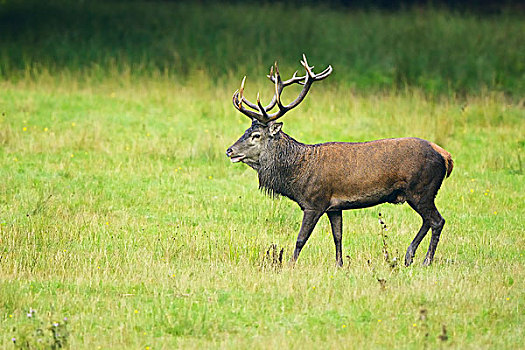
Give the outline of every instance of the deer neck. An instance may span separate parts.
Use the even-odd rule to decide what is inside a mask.
[[[293,200],[297,195],[296,183],[299,179],[305,167],[306,156],[311,146],[298,142],[282,131],[277,136],[268,143],[261,155],[257,169],[259,180],[259,188],[264,190],[268,195],[273,196],[283,195]]]

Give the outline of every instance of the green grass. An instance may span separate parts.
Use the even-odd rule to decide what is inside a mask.
[[[15,61],[16,53],[4,51],[0,92],[0,348],[12,348],[12,338],[38,346],[66,339],[72,349],[267,348],[481,348],[520,349],[524,341],[525,239],[522,214],[525,210],[523,155],[525,144],[525,112],[519,94],[505,94],[519,85],[519,77],[503,70],[505,89],[476,76],[463,85],[454,79],[451,90],[430,90],[419,84],[400,87],[378,84],[373,78],[365,92],[355,92],[343,79],[351,79],[353,69],[334,63],[335,75],[313,87],[306,101],[284,118],[284,131],[303,142],[358,141],[389,137],[415,136],[434,141],[451,152],[456,166],[437,196],[437,206],[447,221],[432,267],[420,267],[428,244],[428,236],[421,244],[412,267],[391,267],[383,260],[383,232],[377,220],[379,211],[388,226],[387,249],[400,262],[421,221],[407,205],[386,205],[344,213],[343,248],[345,267],[335,268],[335,252],[327,218],[321,219],[295,267],[274,268],[264,257],[271,244],[284,249],[285,261],[290,258],[301,219],[300,209],[288,199],[270,199],[257,190],[257,174],[246,166],[230,163],[224,153],[249,125],[249,120],[234,110],[230,99],[246,69],[251,72],[245,92],[252,100],[260,87],[265,99],[271,96],[271,85],[258,77],[273,60],[272,52],[242,39],[255,55],[239,61],[231,51],[203,71],[198,66],[212,57],[206,55],[174,80],[176,69],[164,72],[152,48],[142,43],[146,57],[112,66],[122,58],[94,39],[89,48],[99,66],[85,64],[80,44],[52,39],[40,56],[28,55],[26,61]],[[501,32],[513,33],[519,26],[511,16],[501,23],[493,18],[464,17],[440,12],[428,19],[450,18],[467,32],[482,26],[490,34],[479,40],[496,43]],[[297,51],[277,53],[286,76],[293,71],[304,47],[314,51],[310,62],[320,67],[338,57],[333,43],[317,50],[310,40],[306,46],[296,42]],[[394,23],[405,23],[409,14],[345,13],[324,9],[321,15],[333,20],[335,28],[343,16],[358,16],[364,23],[380,23],[386,16]],[[143,34],[149,39],[156,13],[161,24],[170,16],[147,4],[144,17],[136,13],[139,4],[123,10],[148,24]],[[231,7],[225,12],[246,11],[244,21],[258,18],[254,7]],[[58,54],[56,61],[46,61],[60,46],[71,49],[72,62]],[[467,48],[476,46],[456,28],[444,26],[456,40],[465,39]],[[21,52],[31,47],[25,40],[11,36],[9,40]],[[376,32],[380,38],[402,25],[392,24]],[[509,59],[519,56],[518,47],[508,44]],[[267,33],[254,27],[243,39]],[[442,61],[449,52],[441,47],[436,51]],[[298,14],[313,16],[313,9],[301,8]],[[370,51],[380,51],[382,43],[370,43]],[[200,15],[204,7],[184,5]],[[55,339],[51,330],[56,322],[61,324]],[[93,6],[108,14],[113,7]],[[135,71],[136,62],[143,62],[144,71]],[[271,5],[263,6],[263,14],[271,13]],[[448,339],[439,339],[445,325]],[[292,36],[283,36],[284,42],[294,42]],[[193,61],[184,54],[181,62]],[[102,40],[102,30],[93,36]]]
[[[285,249],[285,259],[289,259],[301,218],[299,207],[286,199],[270,200],[257,190],[256,173],[242,165],[231,165],[223,153],[248,124],[248,119],[234,112],[229,100],[232,89],[174,85],[168,80],[143,80],[141,86],[110,81],[94,86],[73,88],[43,80],[32,83],[2,83],[2,120],[1,183],[0,343],[7,346],[11,338],[36,322],[25,315],[31,307],[46,326],[67,316],[72,348],[167,347],[353,347],[437,347],[442,325],[446,325],[449,338],[443,346],[517,348],[523,342],[524,239],[520,213],[524,212],[524,186],[520,155],[523,150],[524,111],[495,93],[462,100],[442,99],[435,101],[413,90],[404,94],[353,95],[326,82],[317,85],[302,107],[285,118],[285,131],[305,142],[328,140],[365,140],[382,137],[415,135],[439,142],[453,154],[456,166],[450,179],[446,180],[436,200],[447,222],[433,267],[419,268],[428,240],[420,246],[414,267],[391,270],[382,258],[381,228],[376,215],[381,211],[390,229],[387,241],[390,253],[400,259],[419,226],[419,217],[407,206],[384,205],[370,209],[345,212],[344,242],[345,268],[334,268],[334,250],[327,220],[323,217],[294,270],[285,265],[279,273],[261,266],[267,248],[273,243]],[[425,321],[419,319],[420,309],[429,310]],[[387,279],[385,291],[376,279]]]

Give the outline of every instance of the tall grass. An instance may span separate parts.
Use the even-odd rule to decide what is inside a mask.
[[[232,5],[209,3],[201,4],[162,2],[121,2],[113,3],[97,2],[63,3],[21,2],[9,1],[0,6],[1,37],[0,75],[13,79],[28,70],[34,74],[42,70],[58,71],[91,72],[103,77],[112,70],[127,71],[134,75],[149,75],[155,72],[169,73],[175,78],[187,80],[195,70],[204,70],[212,80],[230,78],[240,72],[254,76],[265,74],[270,62],[278,59],[285,71],[294,70],[300,54],[305,53],[317,64],[331,63],[337,70],[332,79],[354,87],[360,91],[417,86],[430,93],[479,91],[485,89],[502,91],[513,96],[521,96],[525,91],[523,36],[525,26],[521,15],[506,14],[483,17],[473,14],[461,14],[435,9],[416,9],[398,13],[366,12],[359,10],[277,4]]]

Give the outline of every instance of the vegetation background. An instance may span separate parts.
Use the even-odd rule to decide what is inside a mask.
[[[5,1],[0,3],[0,348],[125,348],[148,349],[205,347],[210,348],[523,348],[524,336],[524,209],[523,153],[525,145],[525,49],[523,8],[516,2],[478,8],[428,6],[416,1],[391,8],[376,0],[377,7],[350,6],[344,1],[298,3],[131,2]],[[319,71],[331,63],[335,70],[330,78],[315,85],[301,106],[286,116],[284,131],[303,142],[362,141],[387,137],[417,136],[434,141],[452,153],[456,167],[438,195],[437,204],[447,221],[433,266],[420,268],[429,238],[422,243],[412,268],[398,264],[420,225],[418,216],[407,206],[386,205],[344,213],[343,246],[346,266],[335,269],[335,255],[328,221],[323,217],[294,269],[287,265],[300,224],[300,209],[287,199],[269,199],[257,190],[257,175],[244,165],[231,165],[223,153],[250,123],[231,106],[231,97],[244,75],[248,76],[246,92],[252,99],[259,90],[264,100],[272,96],[272,88],[265,76],[270,65],[277,59],[284,77],[294,73],[304,52]],[[292,99],[297,91],[290,88],[284,99]],[[379,212],[388,230],[378,223]]]

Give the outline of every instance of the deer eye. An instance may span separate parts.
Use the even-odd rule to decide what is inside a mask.
[[[251,137],[252,135],[252,139],[256,139],[260,138],[261,135],[259,134],[252,134]]]

